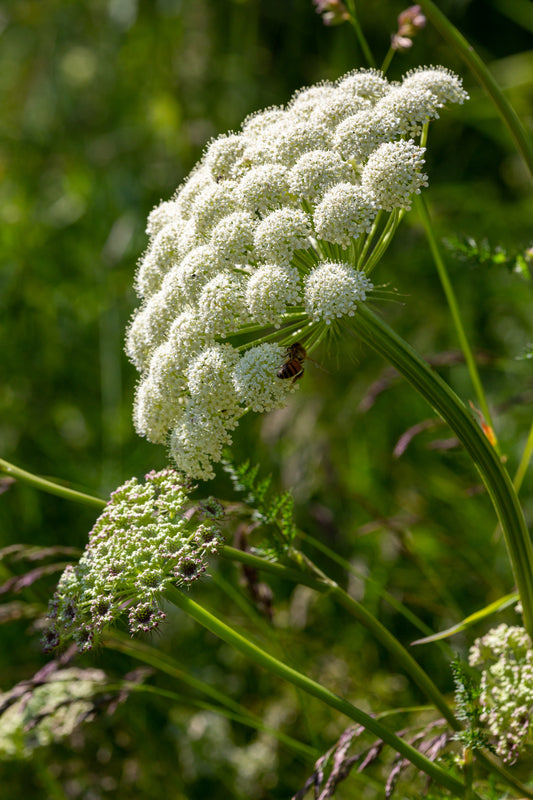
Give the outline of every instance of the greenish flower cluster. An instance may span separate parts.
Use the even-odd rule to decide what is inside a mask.
[[[21,694],[20,685],[0,696],[0,706],[3,710],[0,719],[0,760],[6,760],[30,758],[36,748],[48,745],[72,733],[77,726],[87,718],[94,708],[93,696],[105,686],[107,679],[103,671],[95,669],[83,669],[72,668],[58,670],[51,675],[40,685],[30,687]]]
[[[73,639],[81,651],[89,651],[105,627],[127,612],[130,634],[154,630],[166,616],[158,604],[166,587],[188,585],[200,578],[206,569],[208,556],[217,552],[221,543],[220,526],[223,510],[217,500],[210,498],[193,505],[188,495],[192,487],[181,474],[171,469],[146,474],[144,485],[132,478],[114,491],[104,511],[92,529],[85,552],[76,566],[69,565],[63,572],[49,607],[49,626],[45,634],[45,648],[51,649]]]
[[[533,652],[531,639],[523,627],[502,624],[475,641],[469,656],[469,664],[482,669],[480,703],[483,709],[480,720],[485,723],[496,743],[495,750],[507,762],[515,761],[529,741],[531,730],[531,718],[533,707]]]

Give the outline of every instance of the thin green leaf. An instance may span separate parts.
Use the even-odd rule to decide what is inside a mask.
[[[478,622],[499,611],[517,602],[519,598],[519,594],[515,592],[504,596],[485,607],[470,615],[459,623],[447,629],[424,638],[413,641],[412,645],[424,644],[441,640],[449,637],[465,630]]]

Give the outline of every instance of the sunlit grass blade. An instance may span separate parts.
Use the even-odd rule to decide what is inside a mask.
[[[468,616],[459,623],[445,630],[414,641],[410,644],[415,645],[425,644],[439,641],[466,630],[475,624],[492,615],[516,603],[519,598],[518,593],[514,592],[503,597]]]

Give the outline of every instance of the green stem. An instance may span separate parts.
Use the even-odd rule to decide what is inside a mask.
[[[404,210],[394,209],[387,221],[386,225],[381,234],[366,263],[358,268],[363,269],[369,275],[373,269],[382,258],[391,242],[398,227],[406,212]]]
[[[517,493],[518,493],[520,489],[533,453],[533,424],[532,422],[529,432],[525,447],[517,471],[513,480],[513,484]]]
[[[389,67],[396,52],[396,50],[390,47],[385,57],[381,67],[381,70],[384,76],[385,75]]]
[[[384,212],[380,209],[377,213],[370,231],[365,238],[364,246],[360,247],[360,252],[356,259],[351,259],[349,263],[355,264],[360,270],[367,253],[378,230],[380,226],[382,216]]]
[[[429,20],[447,41],[458,51],[487,93],[496,107],[500,116],[507,127],[533,178],[533,144],[514,109],[508,101],[483,61],[466,39],[431,0],[420,0],[420,4],[426,16]]]
[[[424,227],[430,248],[450,310],[462,352],[464,356],[479,405],[486,421],[490,426],[496,439],[493,423],[473,354],[463,326],[456,297],[444,262],[442,258],[436,238],[434,234],[430,216],[425,199],[420,196],[415,196],[415,203],[417,211]]]
[[[533,636],[533,548],[522,510],[512,482],[499,457],[458,396],[423,359],[384,322],[371,311],[365,304],[361,304],[356,315],[351,320],[352,327],[364,342],[390,362],[414,387],[446,422],[455,433],[474,462],[488,491],[501,524],[523,608],[524,623],[529,635]]]
[[[212,698],[214,702],[210,703],[195,701],[196,706],[208,708],[217,713],[233,719],[256,730],[268,733],[292,749],[309,759],[316,759],[316,750],[276,730],[271,729],[264,725],[261,719],[238,704],[225,694],[215,689],[208,684],[193,677],[188,669],[181,669],[174,660],[145,644],[127,638],[116,632],[112,631],[105,634],[102,640],[104,646],[124,653],[142,662],[146,663],[171,676],[180,680],[189,687]],[[157,694],[163,692],[160,688],[133,684],[132,688],[137,690],[152,691]],[[174,693],[167,693],[169,697],[173,696],[177,700],[181,699]],[[188,701],[193,703],[189,692]]]
[[[106,501],[100,498],[70,489],[62,485],[40,477],[24,470],[0,458],[0,472],[30,485],[43,491],[60,496],[67,499],[101,508],[106,505]]]
[[[344,558],[322,542],[309,534],[299,530],[299,537],[321,552],[348,572],[350,572],[366,584],[376,587],[383,599],[397,612],[402,615],[415,627],[427,636],[433,635],[433,630],[428,626],[415,614],[406,606],[393,595],[386,590],[376,581],[372,577],[367,575],[353,566],[350,561]],[[453,652],[446,644],[447,654],[450,658],[455,657]]]
[[[299,569],[292,569],[275,562],[271,562],[225,545],[219,552],[223,556],[230,559],[305,585],[321,593],[326,593],[332,597],[364,626],[388,651],[392,653],[400,665],[424,694],[440,712],[454,730],[461,730],[461,727],[440,691],[427,674],[410,654],[392,634],[366,608],[351,597],[339,586],[329,578],[318,579]]]
[[[248,658],[277,676],[291,683],[322,702],[353,720],[371,732],[436,781],[461,797],[465,797],[465,786],[449,772],[431,761],[375,719],[305,675],[283,663],[238,633],[204,609],[176,588],[168,588],[165,593],[169,600],[207,629]]]
[[[349,10],[350,18],[349,20],[356,34],[357,39],[367,63],[370,67],[375,68],[376,64],[357,17],[355,3],[353,0],[347,0],[347,5]]]

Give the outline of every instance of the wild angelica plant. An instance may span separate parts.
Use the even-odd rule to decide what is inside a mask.
[[[481,474],[502,524],[522,598],[527,631],[533,628],[532,550],[519,502],[497,451],[447,385],[375,314],[369,304],[380,297],[371,275],[387,248],[402,217],[415,199],[435,255],[435,244],[428,216],[416,198],[429,181],[423,167],[427,126],[446,105],[467,99],[460,80],[446,69],[430,66],[409,72],[400,83],[388,82],[382,70],[357,70],[333,82],[298,91],[285,108],[270,108],[246,119],[239,133],[230,133],[211,142],[200,163],[171,200],[156,207],[148,219],[149,247],[139,266],[135,284],[142,302],[129,327],[126,351],[141,374],[133,413],[138,433],[157,443],[169,442],[173,460],[184,473],[196,479],[210,479],[242,415],[250,410],[262,412],[287,405],[302,369],[284,378],[279,369],[297,343],[311,354],[323,341],[332,345],[346,327],[395,365],[453,428]],[[275,523],[290,547],[271,549],[269,556],[290,556],[300,569],[224,546],[219,535],[220,508],[212,499],[204,507],[208,520],[195,513],[186,476],[167,470],[148,474],[144,486],[133,479],[117,489],[95,526],[80,564],[66,569],[50,607],[51,624],[46,637],[49,647],[74,639],[82,651],[101,639],[105,628],[127,612],[130,634],[153,630],[165,616],[158,603],[163,596],[253,661],[354,720],[377,737],[376,755],[384,742],[456,796],[475,798],[467,753],[459,764],[463,777],[435,762],[441,746],[426,751],[363,711],[241,635],[182,591],[204,574],[207,554],[213,552],[328,594],[374,635],[455,731],[462,727],[437,687],[409,653],[370,612],[296,550],[290,503],[264,504],[263,484],[246,475],[254,496],[249,499],[261,523]],[[493,632],[473,650],[472,663],[484,664],[484,715],[504,760],[514,758],[529,737],[530,665],[531,642],[523,628]],[[423,24],[419,10],[402,21],[386,63]],[[320,13],[340,12],[329,22],[355,21],[350,3],[316,4]],[[480,754],[478,760],[527,797],[533,794]],[[85,502],[100,501],[56,486],[52,491]],[[386,787],[388,793],[403,762],[399,762]],[[487,667],[487,647],[497,667]],[[32,475],[32,483],[44,487],[47,482]],[[3,463],[3,470],[14,475],[18,471]]]
[[[424,148],[414,140],[427,138],[427,126],[448,103],[463,103],[467,96],[458,77],[440,66],[409,71],[400,83],[391,83],[377,70],[357,70],[332,83],[323,83],[297,92],[285,108],[271,108],[247,118],[240,131],[216,138],[173,199],[156,207],[147,221],[151,242],[137,272],[136,287],[142,302],[128,329],[126,352],[141,374],[133,407],[136,431],[154,442],[169,442],[171,455],[178,468],[197,479],[214,478],[213,464],[220,461],[241,416],[249,410],[266,411],[284,406],[302,371],[303,356],[290,382],[279,369],[297,343],[306,355],[327,339],[331,343],[347,327],[397,368],[452,427],[480,472],[501,523],[521,597],[526,628],[533,634],[533,549],[517,494],[498,456],[462,402],[413,350],[370,310],[367,300],[378,295],[369,276],[386,251],[404,212],[428,181],[422,170]],[[418,205],[475,382],[479,382],[425,206]]]

